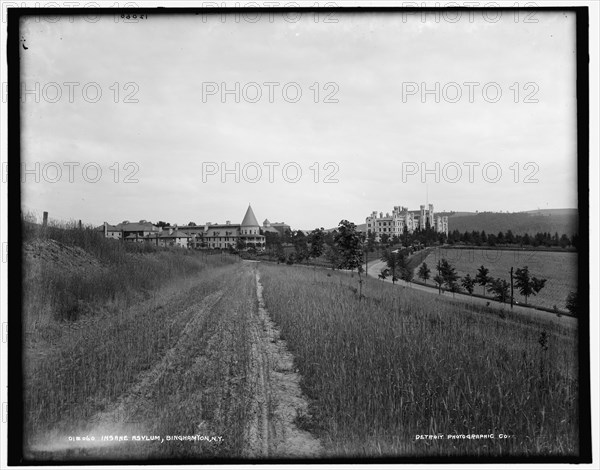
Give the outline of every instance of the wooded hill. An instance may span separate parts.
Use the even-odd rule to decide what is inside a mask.
[[[555,209],[553,210],[546,210],[510,213],[486,212],[473,213],[469,215],[462,213],[448,214],[449,232],[457,230],[461,233],[465,231],[480,231],[485,230],[487,234],[510,230],[516,235],[528,233],[533,234],[540,232],[554,233],[571,235],[578,234],[578,211],[574,209]]]

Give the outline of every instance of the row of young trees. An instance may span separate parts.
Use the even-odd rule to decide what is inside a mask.
[[[458,292],[462,289],[472,296],[476,285],[481,285],[484,297],[488,290],[494,299],[504,303],[509,302],[511,294],[511,284],[505,279],[489,276],[489,270],[483,265],[479,267],[474,277],[468,274],[460,278],[455,269],[446,259],[441,259],[436,267],[437,273],[433,278],[440,292],[443,286],[453,293]],[[513,286],[525,299],[526,305],[530,297],[536,295],[545,287],[547,280],[530,275],[528,266],[514,270]],[[576,315],[578,310],[578,297],[576,292],[569,292],[564,305],[571,314]],[[431,271],[425,262],[418,270],[418,277],[427,283],[431,276]]]
[[[440,292],[443,287],[454,293],[463,290],[472,295],[477,284],[482,287],[484,297],[489,290],[495,300],[502,302],[510,301],[510,295],[511,284],[506,279],[498,278],[494,278],[489,275],[489,270],[483,265],[479,267],[477,272],[473,278],[469,273],[460,278],[457,273],[455,268],[445,259],[441,259],[436,266],[437,273],[432,279],[436,284]],[[525,299],[525,303],[527,304],[529,297],[537,295],[544,287],[548,280],[538,278],[530,274],[528,266],[517,269],[514,273],[514,280],[513,285]],[[425,262],[419,267],[418,276],[426,283],[431,277],[431,271]]]

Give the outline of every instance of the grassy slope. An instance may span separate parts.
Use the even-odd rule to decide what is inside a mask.
[[[255,307],[253,276],[240,274],[239,264],[213,265],[199,276],[171,283],[158,290],[155,296],[123,310],[81,319],[71,325],[53,324],[51,343],[46,342],[43,348],[30,348],[44,333],[34,330],[25,348],[26,376],[26,429],[33,451],[52,435],[54,444],[64,442],[67,435],[96,435],[97,440],[101,434],[182,435],[200,434],[225,437],[220,444],[176,442],[142,446],[134,443],[99,453],[88,451],[76,457],[196,458],[241,457],[244,450],[244,425],[248,412],[248,377],[249,340],[247,330],[248,316]],[[204,310],[199,306],[216,295],[216,304]],[[50,455],[36,453],[32,455],[46,458]]]
[[[439,259],[446,258],[456,269],[459,276],[469,274],[474,278],[478,268],[482,265],[489,269],[491,277],[499,277],[510,281],[510,267],[517,269],[528,265],[530,275],[547,279],[547,283],[537,296],[528,298],[528,303],[550,308],[556,304],[560,310],[565,308],[566,299],[570,291],[577,291],[578,269],[578,255],[574,252],[516,251],[469,249],[454,250],[450,248],[437,249],[424,260],[433,272]],[[525,299],[515,288],[515,299],[520,302],[525,303]],[[476,285],[476,292],[483,295],[482,287]]]
[[[518,320],[507,313],[505,318],[479,312],[469,312],[467,307],[434,301],[426,294],[372,281],[365,287],[366,299],[359,303],[350,289],[358,280],[346,274],[264,264],[260,266],[267,308],[288,342],[304,380],[302,389],[312,401],[310,417],[303,424],[320,436],[332,456],[403,456],[468,455],[494,456],[575,455],[578,449],[576,332],[562,330],[553,325]],[[429,441],[416,440],[415,434],[495,433],[496,440]],[[500,433],[510,435],[510,439],[497,439]]]
[[[104,434],[191,434],[223,435],[226,439],[218,444],[169,443],[154,447],[134,445],[107,450],[107,457],[129,456],[144,457],[240,457],[243,451],[244,427],[247,411],[249,338],[245,327],[252,309],[256,309],[255,286],[251,275],[241,272],[238,258],[226,256],[209,256],[191,251],[128,245],[104,239],[96,231],[63,226],[48,227],[45,231],[26,223],[23,298],[25,435],[30,456],[46,458],[84,458],[94,454],[56,454],[57,446],[68,447],[67,435]],[[217,294],[219,301],[204,310],[201,306]]]

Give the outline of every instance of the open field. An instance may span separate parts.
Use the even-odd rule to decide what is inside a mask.
[[[428,256],[424,261],[435,276],[435,267],[440,259],[445,258],[455,267],[459,277],[469,273],[474,278],[478,268],[482,265],[489,269],[489,275],[495,278],[499,277],[510,281],[510,267],[517,269],[528,265],[531,276],[547,279],[547,283],[537,296],[533,296],[528,299],[528,303],[552,309],[555,304],[560,309],[565,309],[566,299],[570,291],[577,291],[578,273],[578,255],[574,252],[567,252],[495,250],[438,248],[432,252]],[[515,298],[518,302],[525,303],[525,298],[515,289]],[[476,286],[475,292],[482,295],[484,289],[480,286]]]
[[[301,386],[312,403],[302,425],[318,435],[330,456],[346,457],[437,456],[574,456],[578,454],[578,385],[576,329],[515,315],[484,307],[455,304],[434,299],[431,295],[372,280],[363,289],[366,298],[359,302],[356,293],[358,277],[345,273],[290,266],[262,264],[259,269],[262,275],[266,305],[295,357],[303,381]],[[451,439],[447,435],[494,434],[494,438],[470,439]],[[435,435],[439,433],[444,439],[417,439],[422,435]]]
[[[228,255],[210,256],[180,249],[144,250],[94,238],[92,233],[63,231],[55,238],[30,236],[24,246],[24,422],[27,458],[47,460],[129,459],[247,460],[275,458],[457,456],[568,456],[578,455],[578,381],[576,320],[561,322],[528,317],[475,304],[468,304],[370,279],[364,284],[362,301],[357,298],[358,275],[325,269],[243,261]],[[128,441],[103,440],[103,436],[128,436]],[[193,436],[193,440],[167,440],[167,436]],[[474,439],[460,437],[472,434],[487,436]],[[133,436],[146,436],[146,441],[132,441]],[[416,437],[441,435],[440,440]]]
[[[92,232],[61,230],[62,242],[44,236],[30,237],[25,246],[23,340],[25,457],[32,460],[73,461],[136,459],[188,459],[192,461],[243,459],[249,460],[289,456],[313,457],[321,452],[319,442],[294,424],[297,413],[307,409],[292,358],[266,312],[256,265],[225,254],[214,256],[178,249],[146,250],[96,238]],[[121,281],[120,286],[110,279],[111,275]]]
[[[26,457],[43,460],[134,459],[188,459],[192,461],[220,459],[263,459],[271,457],[314,457],[320,453],[320,443],[305,431],[298,429],[294,421],[298,412],[306,408],[292,360],[265,310],[260,308],[259,282],[253,262],[213,266],[212,272],[161,289],[157,295],[121,312],[83,318],[69,325],[56,323],[50,334],[35,330],[29,335],[25,349],[26,375]],[[127,436],[127,441],[103,440],[103,436]],[[197,440],[169,440],[168,436],[187,436]],[[72,442],[78,436],[95,440]],[[145,436],[148,440],[136,441],[133,436]]]

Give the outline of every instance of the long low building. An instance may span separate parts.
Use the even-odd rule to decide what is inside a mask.
[[[146,242],[161,246],[178,246],[188,248],[205,249],[219,249],[236,248],[240,246],[247,248],[252,247],[260,249],[264,248],[266,239],[265,234],[270,233],[281,235],[287,230],[291,230],[288,224],[282,223],[269,224],[268,219],[264,221],[263,226],[259,225],[251,206],[249,205],[241,224],[231,224],[230,220],[223,224],[215,224],[208,222],[203,226],[194,225],[167,227],[159,227],[145,220],[133,223],[126,221],[116,225],[111,225],[105,222],[98,230],[103,230],[105,237],[124,241],[141,243]]]

